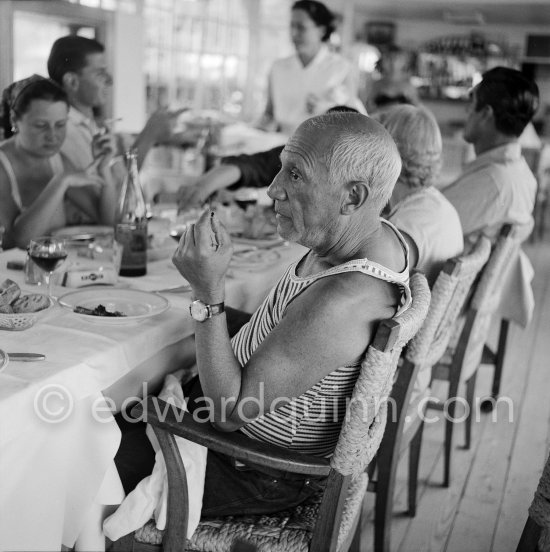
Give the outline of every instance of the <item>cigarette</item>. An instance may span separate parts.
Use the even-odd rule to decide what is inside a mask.
[[[212,232],[212,237],[211,235],[212,241],[212,245],[216,250],[218,249],[220,245],[217,238],[216,232],[213,225],[213,221],[212,219],[214,218],[215,214],[213,210],[210,210],[210,224]]]

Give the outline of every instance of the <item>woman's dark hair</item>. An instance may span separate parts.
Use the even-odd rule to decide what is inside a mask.
[[[517,70],[505,67],[496,67],[483,74],[481,83],[475,88],[475,110],[478,111],[487,105],[492,108],[496,127],[498,131],[508,136],[519,137],[535,113],[539,105],[539,92],[537,84]]]
[[[96,40],[76,35],[70,35],[59,38],[55,41],[51,49],[47,63],[48,74],[52,80],[60,85],[62,85],[64,75],[68,72],[73,72],[77,73],[87,65],[86,57],[91,54],[104,53],[104,46]]]
[[[294,10],[300,10],[306,12],[318,27],[322,26],[325,27],[325,32],[322,38],[323,43],[324,42],[328,41],[331,35],[336,29],[335,18],[331,11],[323,4],[315,0],[298,0],[293,5],[291,9]]]
[[[1,125],[3,130],[4,138],[10,138],[13,134],[12,126],[14,121],[21,117],[27,112],[32,101],[37,100],[47,100],[53,102],[64,102],[69,108],[69,101],[65,91],[50,79],[34,76],[33,77],[14,83],[4,90],[2,97],[1,118]]]

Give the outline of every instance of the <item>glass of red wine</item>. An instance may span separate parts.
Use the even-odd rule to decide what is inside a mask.
[[[64,239],[48,236],[31,239],[29,246],[28,251],[30,257],[35,264],[45,272],[48,290],[48,294],[51,299],[54,299],[52,292],[52,275],[55,271],[64,261],[67,257],[67,251]]]

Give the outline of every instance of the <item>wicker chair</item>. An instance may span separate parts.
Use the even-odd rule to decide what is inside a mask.
[[[345,551],[357,545],[353,538],[368,480],[366,468],[379,446],[385,426],[387,411],[386,399],[390,392],[397,364],[402,348],[415,334],[425,318],[430,300],[430,292],[424,275],[416,274],[411,277],[412,305],[404,314],[380,323],[373,342],[367,350],[335,451],[330,459],[308,456],[252,439],[238,433],[220,433],[207,424],[197,422],[188,416],[178,423],[172,410],[163,422],[157,416],[167,405],[152,397],[135,407],[132,415],[141,416],[146,407],[148,421],[154,428],[166,461],[169,487],[167,528],[165,532],[157,530],[151,521],[134,534],[134,550],[155,550],[150,546],[162,544],[165,552],[184,551],[229,551],[236,540],[246,541],[256,546],[258,552],[327,551]],[[175,446],[174,433],[242,461],[286,471],[314,476],[328,476],[325,491],[293,509],[272,515],[242,516],[202,519],[192,538],[186,542],[187,522],[187,483],[183,464]]]
[[[466,311],[458,320],[457,331],[458,339],[456,343],[452,343],[443,357],[432,369],[432,380],[443,380],[449,382],[448,400],[457,397],[459,384],[466,382],[466,399],[469,414],[465,426],[465,449],[470,448],[473,414],[475,408],[474,395],[477,373],[482,357],[483,349],[489,333],[492,317],[499,305],[506,272],[509,267],[510,260],[514,258],[520,243],[515,237],[511,225],[505,225],[502,229],[487,263],[482,272]],[[444,475],[444,486],[448,487],[450,483],[452,441],[456,408],[456,401],[446,401],[447,414],[445,434]],[[440,402],[430,401],[428,407],[443,411],[444,405]]]
[[[529,515],[516,550],[516,552],[550,552],[550,455],[549,455],[532,502],[529,511]]]
[[[409,450],[409,516],[416,515],[416,498],[418,471],[425,407],[429,389],[413,393],[419,371],[431,371],[433,365],[439,361],[445,352],[451,338],[456,321],[462,311],[472,284],[489,257],[491,244],[487,238],[481,238],[471,252],[447,261],[434,284],[428,314],[421,328],[408,346],[391,392],[390,406],[396,410],[389,416],[382,442],[375,459],[368,468],[372,473],[375,463],[377,467],[377,478],[369,481],[368,491],[376,492],[374,546],[376,552],[387,552],[390,548],[390,527],[393,510],[393,498],[397,465],[404,451]]]

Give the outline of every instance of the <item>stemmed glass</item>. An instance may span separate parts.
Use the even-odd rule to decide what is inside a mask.
[[[52,293],[52,274],[63,262],[67,257],[67,252],[64,239],[48,236],[31,239],[28,251],[31,259],[45,272],[49,298],[53,300],[55,299]]]
[[[189,225],[197,222],[201,213],[201,209],[190,209],[184,212],[177,216],[176,220],[170,225],[170,229],[169,234],[173,239],[179,243],[181,237]]]

